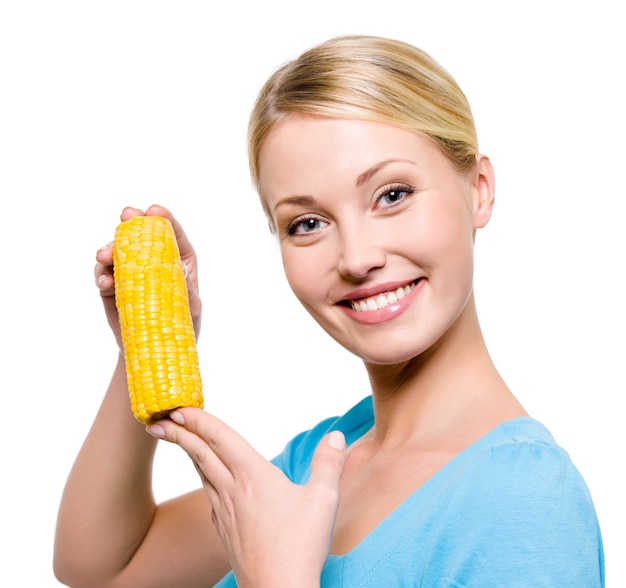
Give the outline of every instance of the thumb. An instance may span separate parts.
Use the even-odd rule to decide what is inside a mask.
[[[310,481],[315,485],[321,485],[333,490],[338,493],[339,483],[344,467],[346,456],[346,445],[345,438],[342,432],[338,431],[332,431],[323,438],[318,445],[313,456],[311,466],[311,474]]]

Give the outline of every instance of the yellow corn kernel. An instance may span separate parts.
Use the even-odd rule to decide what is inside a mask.
[[[119,224],[115,234],[113,252],[116,303],[120,322],[132,412],[140,422],[147,424],[165,416],[173,409],[184,406],[203,407],[203,395],[195,337],[189,305],[186,279],[174,232],[170,220],[155,216],[137,216]]]

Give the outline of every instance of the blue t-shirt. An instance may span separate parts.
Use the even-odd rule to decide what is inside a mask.
[[[534,419],[522,417],[505,422],[460,453],[401,504],[347,555],[330,555],[322,572],[321,587],[387,588],[406,587],[435,588],[538,588],[542,587],[595,588],[604,586],[604,559],[601,535],[595,511],[587,486],[565,451],[558,446],[546,428]],[[362,436],[374,423],[371,397],[367,397],[342,417],[328,419],[293,439],[273,462],[295,483],[306,483],[312,455],[320,439],[331,430],[342,430],[349,444]],[[217,585],[221,588],[237,586],[231,572]]]

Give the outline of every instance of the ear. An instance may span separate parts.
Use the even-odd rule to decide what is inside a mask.
[[[493,209],[495,197],[495,177],[493,167],[488,157],[479,153],[476,157],[477,161],[477,175],[474,179],[472,202],[472,211],[474,223],[474,229],[482,228],[488,223]]]

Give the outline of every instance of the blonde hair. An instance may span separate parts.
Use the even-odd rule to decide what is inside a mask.
[[[428,135],[436,142],[454,166],[462,173],[468,172],[475,164],[478,145],[474,121],[468,100],[452,76],[425,52],[405,42],[373,36],[355,35],[334,38],[305,52],[298,58],[282,66],[270,77],[261,90],[251,113],[248,130],[248,153],[251,176],[271,226],[272,218],[259,178],[259,156],[264,140],[273,128],[292,113],[312,114],[325,117],[358,119],[385,124]]]

